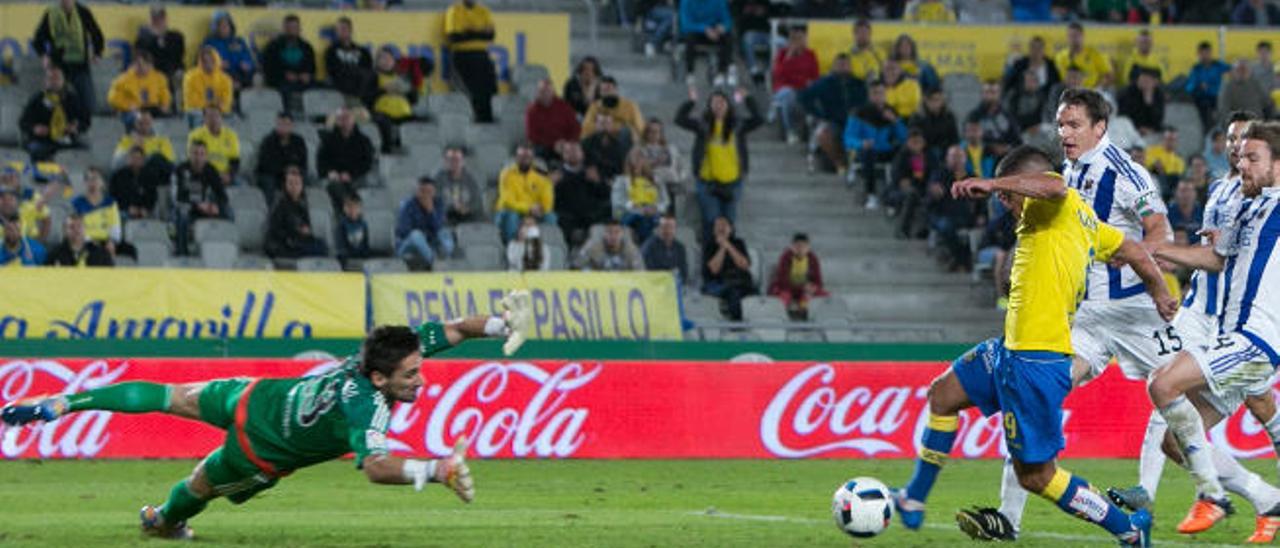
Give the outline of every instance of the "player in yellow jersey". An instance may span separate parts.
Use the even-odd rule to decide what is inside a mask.
[[[895,506],[906,527],[917,530],[923,523],[925,500],[956,439],[959,411],[975,405],[986,415],[1002,412],[1005,440],[1021,486],[1055,503],[1061,510],[1103,527],[1125,545],[1148,545],[1151,521],[1146,509],[1128,515],[1081,478],[1055,466],[1056,455],[1064,446],[1061,404],[1072,387],[1070,327],[1075,310],[1084,295],[1087,269],[1094,260],[1127,263],[1140,275],[1163,317],[1171,319],[1179,305],[1165,286],[1158,266],[1139,243],[1126,240],[1120,231],[1098,220],[1092,208],[1052,170],[1052,162],[1043,151],[1026,145],[1010,152],[998,165],[995,179],[970,179],[953,184],[951,193],[958,198],[982,198],[994,193],[1018,220],[1018,239],[1012,266],[1010,300],[1004,336],[984,341],[953,363],[950,369],[933,381],[928,394],[929,414],[913,476],[905,488],[894,492]],[[955,518],[963,531],[975,538],[985,540],[1013,540],[1016,534],[1011,523],[994,508],[960,511]]]

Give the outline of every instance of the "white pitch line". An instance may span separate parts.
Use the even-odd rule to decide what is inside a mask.
[[[763,515],[730,513],[715,511],[702,511],[700,512],[688,512],[688,515],[737,520],[810,524],[826,524],[831,522],[827,520],[822,520],[775,515]],[[1114,538],[1097,535],[1080,535],[1038,531],[1027,531],[1020,533],[1020,537],[1079,542],[1114,544]],[[1231,544],[1203,543],[1199,542],[1192,543],[1173,541],[1161,540],[1156,542],[1161,546],[1170,546],[1192,548],[1226,548],[1236,546]],[[930,529],[956,531],[955,527],[937,523],[927,523],[923,525]]]

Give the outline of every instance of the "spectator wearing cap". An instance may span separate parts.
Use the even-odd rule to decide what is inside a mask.
[[[583,117],[582,138],[586,138],[597,131],[597,120],[602,115],[607,116],[613,120],[617,128],[627,130],[632,142],[638,140],[644,125],[644,118],[638,106],[632,101],[621,96],[615,79],[611,76],[605,76],[601,78],[598,90],[599,98],[592,103]]]
[[[444,199],[447,223],[451,226],[466,222],[476,222],[484,220],[484,197],[479,184],[472,173],[466,165],[466,152],[462,145],[452,144],[445,147],[443,154],[443,164],[436,172],[433,177],[438,187],[438,192]]]
[[[687,83],[692,84],[694,80],[698,46],[711,46],[715,48],[716,61],[714,83],[718,86],[725,85],[736,86],[736,68],[733,64],[733,24],[727,0],[682,0],[678,5],[679,27],[685,46],[685,66]]]
[[[194,141],[200,141],[204,143],[208,154],[208,163],[214,167],[222,178],[224,184],[231,185],[234,181],[239,169],[240,159],[240,141],[237,133],[232,129],[224,125],[222,112],[219,108],[212,106],[207,106],[204,110],[202,125],[191,131],[188,135],[187,142],[189,147]]]
[[[144,51],[136,53],[134,62],[129,69],[122,73],[112,82],[107,96],[108,104],[121,116],[126,128],[130,129],[139,112],[146,111],[155,116],[166,116],[172,112],[172,96],[168,79],[164,74],[154,69],[150,54]]]
[[[558,159],[555,146],[562,141],[577,141],[581,134],[581,127],[572,106],[564,100],[556,96],[554,85],[548,77],[539,81],[534,101],[530,102],[525,111],[525,137],[535,148],[537,156],[548,161]]]
[[[818,120],[809,149],[811,167],[814,163],[813,158],[818,151],[822,152],[830,163],[843,176],[845,168],[845,155],[841,139],[852,113],[863,107],[867,101],[867,88],[864,81],[852,75],[848,53],[839,53],[833,59],[828,75],[814,81],[799,94],[798,101],[806,113]]]
[[[303,172],[305,178],[309,161],[307,145],[303,138],[294,131],[294,123],[292,115],[287,111],[282,111],[277,114],[274,129],[263,137],[258,147],[257,162],[255,169],[255,182],[264,193],[267,203],[274,203],[275,195],[280,191],[284,178],[286,167],[295,166]]]
[[[1164,126],[1165,98],[1156,74],[1152,71],[1140,67],[1135,74],[1136,78],[1121,93],[1118,99],[1119,107],[1118,111],[1120,115],[1128,116],[1141,135],[1145,136],[1158,132]]]
[[[264,244],[264,249],[268,256],[277,259],[283,258],[290,259],[325,256],[327,252],[327,247],[324,241],[313,233],[306,198],[302,173],[296,165],[286,168],[283,191],[271,209],[268,224],[268,230]]]
[[[1079,22],[1073,22],[1068,25],[1067,36],[1068,46],[1057,53],[1054,60],[1060,71],[1064,71],[1070,66],[1075,66],[1081,69],[1084,77],[1083,86],[1087,88],[1100,88],[1110,87],[1113,77],[1110,59],[1091,46],[1085,45],[1084,28]],[[1065,79],[1065,72],[1061,76]]]
[[[301,22],[297,15],[292,13],[285,16],[282,23],[283,32],[270,41],[260,55],[265,83],[280,93],[283,105],[291,109],[300,103],[300,95],[314,84],[316,73],[315,52],[311,44],[302,37]]]
[[[144,150],[140,147],[134,146],[127,151],[125,163],[111,174],[108,190],[112,198],[116,201],[121,212],[131,219],[150,218],[154,216],[155,208],[158,198],[158,190],[163,186],[167,186],[169,170],[160,171],[148,165]]]
[[[576,142],[569,141],[561,144],[560,153],[563,160],[550,177],[555,186],[554,207],[558,224],[568,245],[576,249],[586,241],[590,227],[595,224],[604,222],[612,217],[610,180],[602,177],[599,169],[588,166],[585,162],[583,148]]]
[[[611,219],[605,222],[604,230],[587,240],[579,252],[576,262],[577,269],[589,271],[633,271],[644,270],[644,264],[638,248],[631,238],[627,237],[622,224],[617,219]]]
[[[781,121],[788,144],[794,144],[800,142],[795,119],[799,94],[820,76],[816,54],[807,46],[807,29],[802,24],[790,27],[786,47],[779,49],[772,66],[772,80],[773,92],[770,119],[776,115]]]
[[[1197,63],[1191,68],[1184,86],[1185,91],[1190,95],[1198,110],[1203,128],[1212,127],[1218,103],[1219,92],[1222,87],[1223,76],[1231,71],[1231,66],[1213,57],[1213,50],[1209,42],[1203,41],[1197,45]]]
[[[1139,71],[1145,71],[1156,79],[1158,84],[1162,84],[1168,72],[1163,63],[1158,59],[1153,50],[1153,38],[1149,29],[1140,29],[1137,34],[1135,40],[1135,51],[1126,60],[1123,68],[1120,73],[1120,86],[1128,85],[1136,81]]]
[[[470,97],[473,113],[473,120],[477,123],[490,123],[494,122],[490,100],[498,91],[497,75],[487,49],[494,41],[495,26],[489,9],[475,0],[457,0],[447,9],[444,19],[444,34],[452,59],[451,65],[464,92]]]
[[[667,214],[662,216],[654,233],[643,244],[639,249],[647,271],[668,271],[673,273],[676,277],[677,284],[682,287],[689,281],[689,268],[685,245],[676,238],[677,221],[674,215]]]
[[[22,234],[20,217],[15,212],[5,215],[0,215],[0,224],[3,230],[3,239],[0,243],[0,267],[15,265],[28,266],[39,266],[46,263],[46,249],[40,242]],[[11,193],[7,190],[0,189],[0,194]]]
[[[455,242],[452,234],[446,227],[446,210],[443,198],[437,191],[436,182],[429,177],[419,178],[416,194],[405,199],[399,208],[395,230],[396,242],[396,255],[410,260],[420,260],[429,266],[434,264],[437,257],[451,258],[455,251]]]
[[[541,223],[556,224],[557,218],[553,208],[555,199],[553,185],[549,179],[534,167],[534,157],[532,145],[523,143],[516,148],[515,162],[504,169],[499,176],[498,198],[494,207],[496,212],[495,219],[504,245],[516,236],[522,216],[532,216]]]
[[[165,7],[161,5],[155,5],[150,8],[148,25],[141,27],[135,40],[135,49],[149,52],[153,59],[155,68],[166,75],[172,83],[181,81],[185,60],[185,39],[182,33],[169,27]]]
[[[234,100],[234,87],[231,77],[222,70],[217,55],[216,49],[210,46],[203,46],[199,52],[197,66],[187,72],[183,78],[183,107],[186,112],[189,125],[193,127],[203,124],[203,110],[211,106],[225,115],[231,114]]]
[[[79,110],[85,115],[81,120],[81,129],[87,129],[90,115],[96,110],[95,92],[90,67],[102,57],[105,44],[104,36],[92,12],[86,5],[75,0],[60,0],[45,10],[31,42],[34,50],[44,58],[46,66],[58,67],[75,91],[75,95],[80,101]]]
[[[374,152],[371,140],[356,126],[354,113],[346,107],[340,107],[335,115],[335,125],[331,130],[321,133],[321,140],[316,157],[317,172],[327,181],[327,188],[333,204],[339,204],[343,194],[349,190],[361,188],[366,184],[365,178],[373,168]]]
[[[50,67],[45,74],[43,90],[34,93],[24,106],[19,122],[19,128],[23,141],[23,145],[33,162],[49,160],[61,149],[76,147],[76,140],[82,127],[81,120],[89,115],[80,110],[82,102],[64,82],[62,70],[56,67]]]
[[[780,298],[787,310],[788,316],[794,320],[808,320],[808,307],[810,300],[816,297],[824,297],[830,295],[824,287],[820,263],[817,255],[812,251],[808,235],[804,233],[798,233],[793,236],[791,244],[783,251],[778,260],[769,285],[768,294]]]
[[[363,99],[372,83],[374,69],[372,53],[368,48],[355,42],[353,36],[353,23],[349,17],[343,16],[338,18],[334,28],[335,38],[326,49],[324,55],[326,72],[330,85],[347,97],[349,102]]]
[[[45,263],[50,266],[85,267],[110,267],[115,265],[110,253],[105,249],[87,238],[82,220],[79,215],[73,214],[66,219],[64,226],[64,240],[50,252]]]

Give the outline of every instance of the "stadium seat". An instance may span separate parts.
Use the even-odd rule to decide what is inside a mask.
[[[402,124],[400,127],[402,141],[406,146],[415,147],[424,145],[429,143],[438,144],[438,139],[440,134],[439,130],[431,124],[417,121],[412,121]]]
[[[305,91],[302,95],[302,104],[304,112],[308,117],[313,119],[326,117],[335,111],[344,104],[342,94],[336,90],[321,88],[315,88]]]
[[[248,117],[269,116],[273,121],[276,114],[282,110],[282,106],[279,93],[271,89],[256,87],[242,90],[240,94],[240,101],[241,111]]]
[[[199,269],[206,268],[201,257],[187,256],[179,256],[177,257],[168,257],[163,262],[163,267],[168,268],[193,269]]]
[[[767,284],[765,266],[761,254],[756,248],[748,246],[748,255],[751,265],[752,280],[757,288]]]
[[[118,268],[133,268],[138,266],[137,260],[132,257],[121,255],[117,255],[113,260],[113,265]]]
[[[265,257],[260,255],[240,255],[233,266],[234,270],[273,270],[273,265],[271,261]]]
[[[240,212],[252,209],[265,212],[269,210],[270,205],[266,201],[265,195],[258,187],[249,185],[234,185],[226,188],[230,209],[238,215]]]
[[[316,187],[307,187],[305,190],[306,200],[309,207],[315,209],[325,209],[329,211],[333,211],[334,207],[327,192],[324,188]]]
[[[820,343],[827,342],[827,337],[825,331],[821,329],[803,328],[793,328],[786,331],[785,342],[808,343]]]
[[[324,257],[305,257],[297,259],[296,266],[296,270],[302,272],[340,272],[342,269],[338,261],[332,258]]]
[[[250,208],[236,211],[234,223],[236,227],[238,244],[243,249],[250,251],[261,251],[263,248],[269,214],[264,210]]]
[[[694,321],[717,322],[724,321],[720,312],[720,304],[717,298],[701,294],[691,288],[685,294],[683,299],[684,311],[686,317]]]
[[[567,258],[568,254],[567,249],[563,244],[555,244],[548,242],[544,242],[544,247],[548,256],[550,270],[556,271],[563,270],[568,270],[570,266]],[[548,230],[547,233],[558,232],[556,231]]]
[[[399,258],[377,258],[373,259],[366,259],[363,263],[363,269],[366,274],[388,273],[407,273],[409,270],[405,262]]]
[[[238,234],[235,225],[232,221],[221,219],[197,219],[194,224],[194,231],[195,241],[200,243],[211,242],[226,242],[235,243],[238,239]]]
[[[19,121],[21,117],[21,103],[5,101],[0,103],[0,146],[9,147],[18,147],[20,138],[19,125]]]
[[[333,209],[321,208],[311,205],[308,210],[310,219],[312,234],[316,237],[325,241],[328,247],[329,256],[333,256],[336,250],[332,244],[334,223],[333,218]]]
[[[380,210],[385,211],[394,211],[391,195],[387,188],[381,187],[360,188],[358,192],[361,198],[365,210],[370,211]]]
[[[494,144],[504,147],[507,140],[504,127],[500,124],[470,124],[465,127],[464,132],[464,140],[466,143],[475,144],[482,146]]]
[[[456,226],[457,245],[466,253],[469,248],[496,244],[501,241],[498,229],[493,223],[483,222],[471,222],[469,223],[462,223]]]
[[[215,269],[232,269],[238,256],[239,252],[237,244],[233,241],[228,242],[224,241],[205,241],[200,244],[200,257],[205,267]]]
[[[809,320],[818,323],[848,323],[852,321],[852,314],[847,302],[843,298],[835,296],[813,298],[808,303]]]
[[[543,225],[540,230],[540,237],[544,244],[558,246],[567,249],[567,244],[564,238],[563,231],[557,226]]]
[[[510,158],[507,147],[498,143],[484,143],[477,146],[471,160],[472,168],[482,186],[489,185],[495,183],[502,170],[507,164]]]
[[[540,64],[527,64],[515,66],[512,70],[511,78],[512,84],[517,90],[536,89],[538,83],[543,79],[549,77],[549,73],[548,68]]]
[[[471,110],[470,101],[464,93],[458,92],[445,92],[447,93],[435,94],[428,96],[428,103],[430,111],[438,116],[447,113],[453,113],[466,114],[469,120]]]
[[[167,241],[145,240],[147,241],[135,241],[131,242],[134,246],[137,252],[137,265],[145,267],[163,267],[170,256],[170,247]]]
[[[466,140],[468,135],[467,128],[470,124],[470,114],[451,111],[437,113],[436,117],[439,123],[438,129],[438,140],[443,143],[448,144],[469,144]]]
[[[168,243],[170,239],[167,223],[156,219],[130,219],[125,222],[123,230],[124,234],[124,239],[129,242],[136,244],[144,242],[161,242]]]
[[[394,214],[388,211],[367,211],[364,216],[368,226],[370,250],[376,254],[388,255],[393,253],[395,219]]]
[[[493,241],[487,244],[470,246],[464,248],[464,257],[471,270],[486,271],[500,271],[505,270],[505,251],[498,245],[497,241]]]
[[[784,322],[788,320],[786,310],[780,299],[772,296],[749,296],[742,299],[742,310],[744,322]],[[785,339],[786,329],[769,328],[767,329],[756,329],[763,339],[769,341],[781,341]]]

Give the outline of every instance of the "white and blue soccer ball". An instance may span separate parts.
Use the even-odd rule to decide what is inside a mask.
[[[860,538],[867,538],[875,536],[883,532],[891,522],[894,510],[890,490],[884,483],[876,479],[867,477],[856,477],[841,484],[833,494],[832,507],[833,517],[840,530],[849,535]]]

